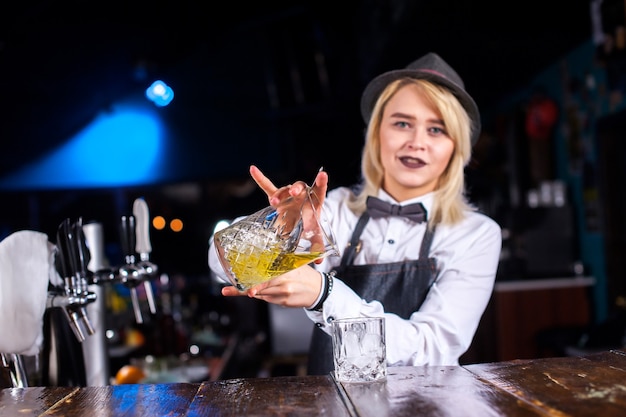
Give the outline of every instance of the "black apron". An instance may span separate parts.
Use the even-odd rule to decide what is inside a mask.
[[[365,212],[359,219],[349,244],[344,253],[340,264],[335,270],[337,278],[340,279],[362,298],[369,302],[375,300],[381,301],[386,313],[393,313],[405,319],[420,308],[436,276],[436,259],[428,257],[435,230],[427,228],[420,247],[419,259],[383,264],[361,265],[352,265],[358,251],[359,239],[369,219],[369,215]],[[331,336],[316,326],[313,331],[309,352],[308,365],[307,371],[309,375],[326,375],[334,370]]]

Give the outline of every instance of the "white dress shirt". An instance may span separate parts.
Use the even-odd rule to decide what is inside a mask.
[[[389,366],[415,365],[458,365],[459,358],[469,347],[492,293],[501,249],[501,228],[497,223],[485,215],[475,212],[466,212],[466,219],[454,226],[437,225],[429,256],[436,258],[438,271],[435,281],[420,309],[412,314],[408,320],[391,313],[385,313],[383,305],[379,301],[366,302],[341,281],[341,276],[335,277],[333,289],[323,306],[322,312],[307,311],[307,315],[322,329],[330,335],[330,324],[334,319],[363,316],[385,316],[387,360]],[[417,259],[423,236],[426,229],[426,223],[415,223],[402,217],[386,217],[369,220],[361,236],[362,248],[355,258],[354,265],[386,263]],[[347,187],[340,187],[328,192],[325,202],[324,212],[332,224],[339,249],[343,254],[359,218],[345,205],[350,192]],[[327,273],[340,263],[341,257],[330,257],[314,267]],[[212,247],[209,251],[209,265],[218,276],[227,281]],[[434,194],[430,194],[403,202],[402,205],[421,202],[429,213],[432,206]],[[377,198],[396,204],[395,200],[381,190]]]

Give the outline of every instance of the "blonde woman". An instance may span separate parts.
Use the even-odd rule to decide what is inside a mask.
[[[469,347],[492,293],[501,247],[501,229],[497,223],[474,208],[465,196],[464,169],[471,157],[472,148],[478,139],[481,126],[479,111],[458,74],[436,53],[428,53],[405,68],[380,74],[368,84],[362,96],[361,112],[368,127],[362,157],[362,182],[354,187],[340,187],[326,193],[328,177],[324,171],[319,173],[313,186],[317,195],[325,196],[324,210],[332,222],[338,245],[342,250],[341,258],[331,257],[316,265],[306,265],[242,292],[231,286],[221,289],[224,296],[246,295],[284,306],[305,308],[310,319],[316,322],[309,357],[309,374],[328,374],[333,368],[330,324],[334,319],[363,316],[385,316],[388,366],[413,365],[457,365],[460,357]],[[249,172],[273,204],[285,193],[296,194],[302,190],[303,182],[278,188],[253,165]],[[214,272],[226,278],[213,251],[209,250],[209,263]]]

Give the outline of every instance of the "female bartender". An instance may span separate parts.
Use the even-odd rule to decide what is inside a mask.
[[[330,324],[334,319],[363,316],[385,316],[386,322],[387,362],[389,366],[412,365],[457,365],[460,357],[469,348],[493,289],[501,247],[501,230],[498,224],[471,205],[466,196],[464,170],[471,157],[472,148],[478,139],[481,125],[479,111],[458,74],[436,53],[428,53],[404,68],[383,73],[372,80],[366,87],[361,100],[361,112],[367,126],[361,166],[362,181],[354,187],[339,187],[326,193],[328,178],[326,171],[318,173],[313,188],[317,196],[325,196],[324,209],[332,224],[342,256],[326,258],[322,263],[303,266],[242,292],[230,285],[221,289],[224,296],[248,296],[284,306],[305,308],[310,319],[316,323],[309,353],[309,374],[328,374],[333,368]],[[301,181],[278,189],[256,166],[252,166],[249,173],[268,196],[270,204],[274,205],[287,193],[296,196],[306,184]],[[209,265],[215,273],[227,280],[214,251],[209,249]]]

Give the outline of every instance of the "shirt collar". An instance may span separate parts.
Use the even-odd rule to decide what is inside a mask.
[[[382,200],[394,204],[398,204],[402,206],[419,202],[422,203],[427,212],[430,213],[433,205],[435,193],[431,192],[424,195],[400,202],[399,202],[392,197],[385,191],[381,188],[378,193],[377,197]]]

